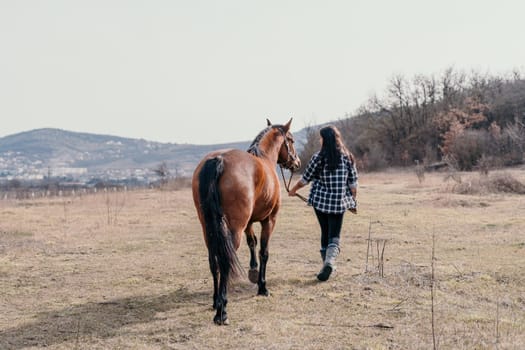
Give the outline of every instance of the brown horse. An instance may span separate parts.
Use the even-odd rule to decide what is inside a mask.
[[[213,321],[218,325],[229,324],[226,311],[228,279],[243,273],[236,254],[244,231],[250,251],[250,265],[249,278],[251,282],[258,284],[258,295],[269,295],[266,286],[266,266],[268,259],[268,243],[276,222],[276,218],[280,205],[280,185],[276,170],[277,165],[296,171],[301,165],[295,150],[293,137],[290,131],[291,119],[286,125],[272,125],[268,119],[268,127],[259,133],[247,151],[232,149],[215,151],[207,155],[199,164],[195,170],[192,181],[193,198],[202,227],[208,251],[209,263],[214,282],[213,307],[217,311]],[[259,258],[260,266],[259,272],[255,252],[257,241],[252,225],[255,222],[260,222],[261,226]]]

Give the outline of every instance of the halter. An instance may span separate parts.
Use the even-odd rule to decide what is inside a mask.
[[[287,160],[284,162],[278,162],[281,168],[281,170],[283,166],[290,170],[292,173],[292,170],[286,165],[292,164],[297,158],[295,155],[291,154],[289,142],[287,135],[287,133],[280,127],[276,128],[279,130],[284,138],[284,143],[287,153]]]
[[[291,163],[295,161],[297,157],[290,153],[290,147],[287,135],[282,128],[279,128],[279,130],[282,134],[284,138],[284,143],[286,148],[287,154],[287,159],[285,163],[281,162],[277,164],[279,164],[282,177],[285,188],[287,192],[290,192],[290,187],[289,187],[293,177],[293,170],[287,167],[286,165]],[[285,178],[283,167],[286,167],[290,172],[290,176],[288,180],[288,182]],[[297,193],[296,192],[296,196],[305,202],[307,202],[307,199],[303,196]]]
[[[268,133],[270,129],[277,129],[284,138],[284,144],[286,148],[287,153],[287,157],[286,161],[278,161],[278,164],[287,168],[298,158],[292,154],[291,155],[289,141],[287,135],[287,133],[283,130],[281,126],[269,126],[259,133],[250,146],[247,150],[247,152],[252,154],[258,157],[262,156],[264,152],[259,149],[259,143],[264,136]]]

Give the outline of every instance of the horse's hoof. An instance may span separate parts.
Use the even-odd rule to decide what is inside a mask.
[[[269,293],[267,289],[259,289],[258,294],[258,295],[263,296],[269,296]]]
[[[258,282],[258,277],[259,273],[257,269],[250,269],[248,275],[250,282],[254,283],[254,284]]]
[[[220,316],[221,315],[216,315],[214,318],[214,323],[217,325],[228,325],[230,324],[229,320],[226,315]]]

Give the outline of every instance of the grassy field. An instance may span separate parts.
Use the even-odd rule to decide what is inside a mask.
[[[438,349],[525,349],[525,195],[504,193],[457,194],[454,190],[459,183],[445,180],[444,173],[427,174],[421,184],[414,173],[391,171],[383,173],[361,174],[358,215],[346,214],[342,235],[342,250],[338,260],[338,269],[328,282],[320,283],[314,278],[320,267],[318,226],[311,209],[298,199],[285,196],[271,244],[267,275],[270,297],[256,297],[257,287],[244,278],[232,284],[229,296],[229,326],[218,327],[213,324],[212,283],[207,261],[207,254],[189,190],[112,192],[70,197],[17,201],[0,199],[0,349],[243,349],[432,349],[434,341]],[[462,186],[475,186],[480,174],[462,174]],[[244,239],[238,254],[247,271],[248,251]],[[525,169],[512,169],[511,175],[525,183]]]

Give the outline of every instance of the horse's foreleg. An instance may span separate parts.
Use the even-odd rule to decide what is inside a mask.
[[[248,276],[250,281],[253,283],[257,283],[259,274],[258,269],[258,265],[256,257],[255,251],[257,244],[257,239],[254,233],[253,227],[249,223],[245,231],[247,242],[250,252],[250,268]]]
[[[258,295],[264,295],[268,297],[269,293],[266,287],[266,277],[265,279],[266,272],[266,268],[269,255],[267,241],[261,240],[261,246],[259,254],[260,265],[260,269],[258,279]]]
[[[260,223],[262,226],[261,234],[259,255],[260,267],[258,282],[258,295],[264,295],[268,297],[269,293],[266,287],[266,269],[267,263],[269,256],[268,246],[270,237],[273,229],[275,220],[272,217]]]

